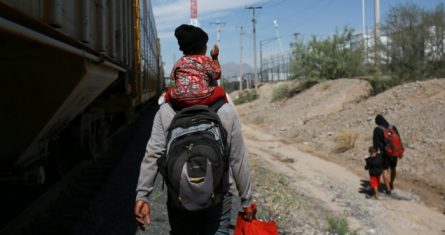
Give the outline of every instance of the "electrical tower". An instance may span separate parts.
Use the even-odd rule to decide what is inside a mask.
[[[191,19],[190,24],[195,26],[197,27],[199,26],[198,19],[198,13],[197,8],[198,8],[197,4],[197,0],[190,0],[191,6]]]

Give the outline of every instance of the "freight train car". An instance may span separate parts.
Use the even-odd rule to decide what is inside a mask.
[[[0,119],[0,180],[24,178],[30,183],[44,183],[46,174],[49,168],[55,167],[58,172],[66,172],[76,161],[78,156],[90,155],[94,156],[106,149],[106,140],[112,131],[117,129],[128,121],[138,108],[146,104],[148,100],[156,96],[164,85],[160,54],[160,48],[150,0],[0,0],[0,76],[1,80]],[[61,147],[70,151],[61,152]],[[74,151],[79,153],[76,157]]]

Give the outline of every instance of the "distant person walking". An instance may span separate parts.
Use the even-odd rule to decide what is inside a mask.
[[[384,165],[385,165],[384,159],[382,158],[381,154],[378,153],[376,148],[371,146],[368,151],[369,151],[369,157],[366,158],[365,161],[366,162],[365,169],[368,170],[370,178],[370,185],[373,190],[373,195],[374,199],[378,199],[378,189],[380,182],[380,178],[382,174]]]
[[[396,127],[390,124],[383,116],[379,114],[375,119],[376,126],[373,133],[373,147],[377,149],[383,157],[384,161],[384,166],[383,177],[386,188],[386,194],[391,194],[391,192],[394,188],[394,183],[396,176],[396,170],[398,159],[403,157],[404,148],[398,131]]]

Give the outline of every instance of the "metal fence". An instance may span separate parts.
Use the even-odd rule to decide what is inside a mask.
[[[259,78],[260,82],[264,82],[279,81],[291,79],[292,75],[291,66],[293,59],[292,51],[289,50],[285,52],[269,56],[265,58],[261,58],[259,73]]]

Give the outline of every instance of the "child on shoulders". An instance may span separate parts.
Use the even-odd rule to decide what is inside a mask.
[[[177,38],[180,49],[184,54],[174,65],[170,75],[170,80],[175,81],[175,86],[168,88],[163,97],[166,102],[171,102],[175,108],[180,109],[194,105],[211,105],[222,98],[227,103],[226,95],[223,88],[217,85],[217,81],[221,76],[221,69],[218,59],[219,49],[216,44],[210,52],[211,58],[206,56],[208,36],[201,28],[184,24],[175,29],[175,37]]]

